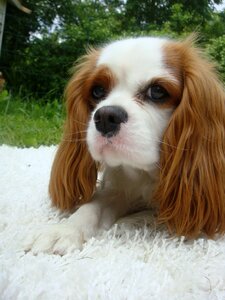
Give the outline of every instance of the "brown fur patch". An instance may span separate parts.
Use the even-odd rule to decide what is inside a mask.
[[[99,52],[95,50],[90,50],[88,54],[82,57],[74,70],[74,74],[68,84],[65,93],[67,112],[67,117],[64,129],[63,137],[58,149],[52,168],[49,189],[50,194],[53,204],[62,210],[69,209],[89,201],[95,189],[97,176],[97,166],[88,151],[86,141],[86,135],[87,125],[90,114],[90,108],[87,104],[88,99],[86,96],[86,91],[85,84],[88,78],[92,76],[93,71],[96,67],[96,63],[99,56]]]
[[[159,222],[166,223],[170,231],[180,235],[184,235],[190,237],[195,237],[203,232],[212,237],[216,233],[225,233],[225,94],[222,85],[219,81],[212,64],[207,61],[203,56],[200,50],[195,49],[192,45],[191,40],[182,42],[170,42],[165,48],[166,58],[166,62],[168,66],[180,80],[183,84],[182,96],[179,104],[173,114],[168,127],[165,132],[161,146],[160,174],[159,183],[155,195],[155,199],[159,204]]]
[[[95,69],[91,75],[87,80],[85,84],[84,89],[86,92],[86,96],[89,100],[90,98],[90,103],[92,107],[96,105],[96,101],[92,98],[91,91],[92,87],[96,85],[100,85],[104,88],[106,92],[106,96],[107,96],[115,85],[116,83],[116,79],[114,75],[111,71],[107,66],[101,65]]]
[[[181,82],[177,80],[177,79],[173,81],[173,80],[165,78],[156,78],[151,81],[151,84],[154,84],[162,86],[168,93],[169,95],[168,99],[164,102],[156,105],[160,108],[175,108],[180,102],[180,101],[182,94],[182,86]]]

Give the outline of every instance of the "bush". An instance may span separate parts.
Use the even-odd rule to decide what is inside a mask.
[[[206,46],[206,50],[211,57],[217,62],[218,70],[223,81],[225,84],[225,35],[222,36],[217,38],[211,39],[207,45]]]

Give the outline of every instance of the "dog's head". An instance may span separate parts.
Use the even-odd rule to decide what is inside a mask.
[[[206,61],[200,51],[193,47],[191,40],[179,42],[158,38],[138,38],[118,41],[98,50],[90,50],[88,54],[82,58],[66,90],[67,106],[67,120],[63,140],[60,146],[53,166],[50,187],[50,193],[55,204],[62,208],[70,208],[75,205],[89,201],[95,187],[98,162],[112,167],[122,165],[126,165],[149,172],[155,168],[159,169],[159,180],[154,197],[159,203],[159,220],[166,222],[169,228],[179,234],[196,235],[201,229],[210,235],[225,230],[225,100],[224,91],[215,74],[212,65]]]
[[[148,171],[153,168],[155,168],[155,164],[159,162],[160,154],[159,150],[163,135],[173,111],[180,101],[182,92],[182,85],[181,70],[171,69],[166,57],[166,49],[165,40],[153,38],[139,38],[119,41],[112,44],[104,48],[101,52],[95,68],[89,92],[89,98],[92,102],[93,108],[88,126],[87,139],[89,150],[93,158],[97,161],[102,161],[110,166],[127,165]]]

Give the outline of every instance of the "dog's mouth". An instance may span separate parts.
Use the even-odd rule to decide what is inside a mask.
[[[96,144],[100,153],[104,153],[108,151],[119,152],[120,152],[126,148],[127,148],[125,141],[118,136],[107,136],[105,137],[101,136],[96,139]]]
[[[130,147],[129,147],[127,142],[126,137],[122,137],[119,133],[118,135],[109,137],[110,136],[103,136],[101,135],[97,136],[91,148],[93,149],[93,158],[107,163],[111,165],[113,161],[117,161],[121,163],[126,157],[130,157]]]

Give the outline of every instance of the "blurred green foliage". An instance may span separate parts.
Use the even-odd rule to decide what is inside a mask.
[[[223,0],[192,0],[188,1],[178,0],[84,0],[55,0],[24,0],[23,4],[32,10],[32,14],[28,15],[18,10],[12,5],[8,4],[7,9],[2,51],[0,59],[0,69],[6,80],[6,90],[0,93],[0,144],[4,143],[20,146],[33,146],[57,144],[61,136],[63,120],[65,115],[62,103],[63,90],[70,75],[69,71],[78,57],[83,54],[89,45],[97,47],[117,38],[136,36],[167,36],[173,38],[184,38],[193,32],[198,32],[200,46],[206,49],[207,54],[216,62],[222,79],[225,83],[225,10],[218,12],[214,9],[215,4],[219,4]]]
[[[222,79],[225,84],[225,33],[224,35],[216,38],[212,38],[209,42],[206,47],[206,49],[209,54],[217,63],[217,67],[221,77],[221,81]]]
[[[28,96],[38,99],[54,100],[61,97],[66,82],[69,76],[69,71],[76,59],[85,52],[87,45],[98,46],[118,37],[145,35],[162,35],[172,37],[185,37],[194,31],[200,33],[202,46],[206,46],[210,55],[217,60],[223,79],[225,75],[224,62],[225,49],[223,45],[225,30],[225,11],[215,12],[214,5],[223,2],[219,0],[214,1],[208,0],[191,1],[175,0],[138,0],[88,0],[84,1],[78,0],[53,1],[49,0],[27,0],[22,3],[32,10],[32,14],[28,15],[21,12],[12,5],[7,6],[6,22],[0,66],[7,83],[7,88],[15,95],[20,94],[25,100]]]

